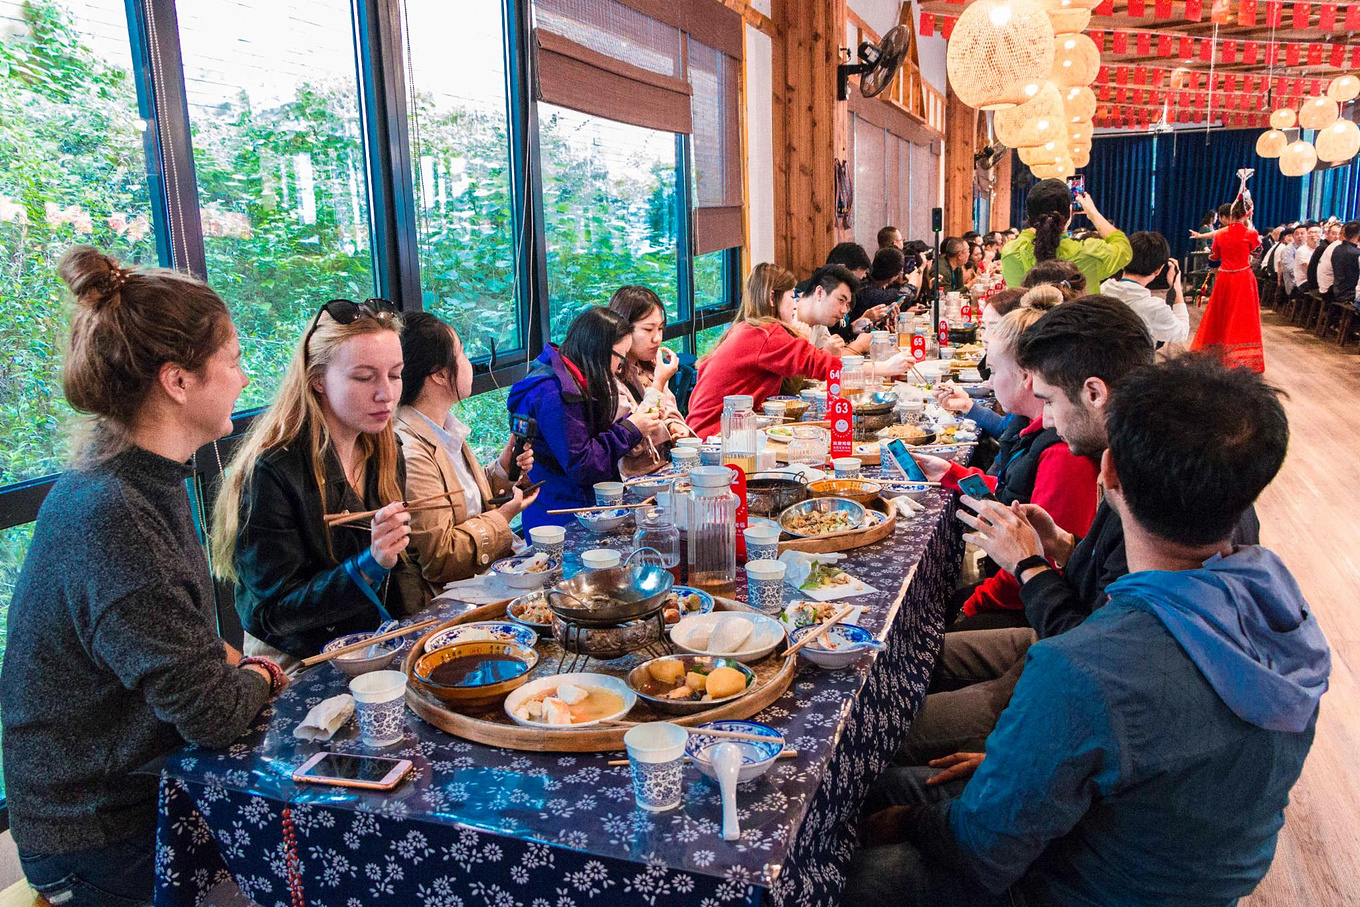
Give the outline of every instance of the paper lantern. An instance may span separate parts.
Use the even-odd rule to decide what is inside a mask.
[[[1046,11],[1056,35],[1080,33],[1086,29],[1090,22],[1092,15],[1090,10],[1082,8],[1071,8],[1058,10],[1050,9]]]
[[[1075,169],[1080,169],[1089,165],[1090,159],[1090,148],[1086,146],[1071,145],[1070,152]]]
[[[1256,152],[1259,157],[1270,159],[1279,158],[1288,144],[1288,139],[1284,132],[1277,129],[1271,129],[1261,134],[1256,144]]]
[[[1054,32],[1047,16],[1034,0],[976,0],[964,9],[954,27],[947,47],[947,71],[950,84],[957,95],[968,106],[983,110],[1002,110],[1025,103],[1037,94],[1053,65]]]
[[[1018,154],[1022,162],[1032,168],[1037,165],[1051,165],[1067,154],[1067,142],[1065,137],[1059,140],[1050,141],[1041,146],[1018,149]]]
[[[1050,83],[1046,83],[1033,99],[1020,106],[997,112],[994,118],[995,135],[1004,143],[1015,148],[1038,146],[1052,140],[1065,133],[1066,119],[1062,98],[1057,88]]]
[[[1270,116],[1270,124],[1273,129],[1282,130],[1291,128],[1295,125],[1297,121],[1295,112],[1291,109],[1287,108],[1281,108],[1272,112]]]
[[[1333,79],[1326,89],[1326,96],[1339,104],[1357,98],[1360,94],[1360,77],[1350,74],[1346,74]]]
[[[1315,142],[1315,147],[1318,159],[1322,161],[1332,163],[1348,161],[1360,151],[1360,126],[1350,120],[1338,119],[1335,123],[1318,132]]]
[[[1298,119],[1299,124],[1303,129],[1321,130],[1331,125],[1337,120],[1339,113],[1339,107],[1336,101],[1324,96],[1312,97],[1304,102],[1299,112]]]
[[[1280,165],[1282,173],[1287,176],[1301,176],[1312,171],[1317,163],[1317,156],[1315,148],[1311,143],[1301,140],[1297,140],[1287,146],[1280,156]]]
[[[1069,125],[1067,134],[1069,145],[1087,145],[1090,141],[1092,132],[1090,120],[1082,120]]]
[[[1093,118],[1097,108],[1097,99],[1095,93],[1087,86],[1069,87],[1063,94],[1063,101],[1069,123]]]
[[[1060,87],[1076,87],[1089,85],[1097,78],[1100,66],[1100,54],[1094,42],[1084,34],[1057,36],[1054,46],[1054,56],[1050,80]]]
[[[1061,179],[1072,175],[1076,171],[1071,157],[1063,154],[1052,164],[1037,164],[1031,167],[1031,172],[1040,179]]]

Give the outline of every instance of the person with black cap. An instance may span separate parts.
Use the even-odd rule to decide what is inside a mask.
[[[1078,242],[1065,235],[1073,213],[1071,191],[1062,179],[1044,179],[1032,187],[1027,200],[1028,228],[1003,248],[1001,257],[1002,271],[1008,286],[1020,286],[1026,274],[1036,263],[1054,259],[1071,261],[1083,272],[1088,286],[1094,287],[1118,273],[1133,257],[1128,237],[1102,216],[1088,193],[1080,192],[1076,197],[1081,210],[1091,221],[1098,235]]]
[[[890,246],[879,249],[875,255],[867,279],[857,288],[849,316],[830,330],[850,344],[889,314],[892,307],[901,304],[910,305],[918,295],[923,274],[918,268],[903,280],[904,256],[900,249]]]

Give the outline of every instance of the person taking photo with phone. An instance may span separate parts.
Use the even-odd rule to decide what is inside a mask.
[[[1074,202],[1091,221],[1098,235],[1079,242],[1065,235],[1074,211],[1073,192],[1062,179],[1043,179],[1030,190],[1026,203],[1029,226],[1003,248],[1001,260],[1002,271],[1007,285],[1013,287],[1022,285],[1026,275],[1037,263],[1056,259],[1074,263],[1085,277],[1087,286],[1094,287],[1116,274],[1127,265],[1132,255],[1127,236],[1102,216],[1089,193],[1081,191]]]

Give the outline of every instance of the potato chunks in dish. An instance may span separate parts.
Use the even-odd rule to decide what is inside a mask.
[[[684,663],[678,660],[659,660],[648,664],[648,672],[655,681],[672,685],[681,684],[685,678],[685,668]]]

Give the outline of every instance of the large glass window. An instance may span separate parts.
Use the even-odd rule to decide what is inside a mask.
[[[498,0],[452,3],[441,0],[405,0],[405,25],[410,53],[409,118],[423,307],[456,327],[472,359],[488,356],[492,350],[505,351],[523,346],[516,300],[516,252],[510,172],[508,113],[504,67],[502,7]],[[457,35],[457,50],[451,52],[451,35]]]
[[[728,306],[734,304],[732,289],[729,285],[729,255],[735,255],[736,251],[725,250],[696,256],[693,263],[694,283],[694,306],[699,309]]]
[[[589,306],[606,304],[613,291],[624,284],[638,284],[652,288],[662,298],[671,321],[678,317],[676,135],[593,117],[563,108],[539,104],[544,220],[553,342],[561,341],[574,317]]]
[[[336,297],[363,299],[375,291],[351,4],[345,0],[177,0],[209,283],[228,301],[241,336],[244,366],[253,380],[238,403],[243,409],[268,403],[306,325],[321,303]]]
[[[718,343],[731,324],[721,324],[699,331],[695,336],[695,354],[697,359],[701,359],[709,354]]]
[[[90,243],[132,265],[157,265],[143,143],[145,124],[138,109],[123,0],[65,2],[0,0],[0,350],[0,486],[60,471],[65,462],[71,412],[62,395],[60,371],[68,327],[69,302],[56,267],[63,253],[76,243]]]

